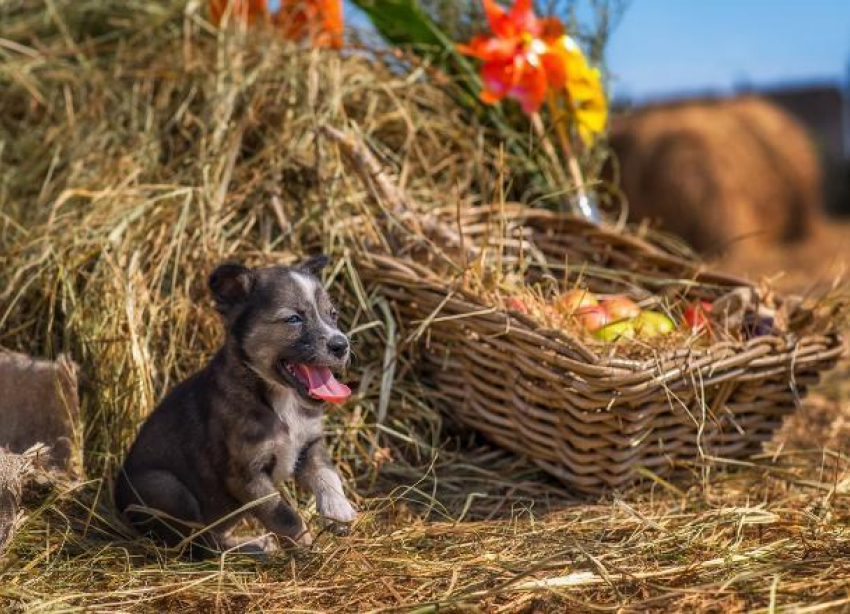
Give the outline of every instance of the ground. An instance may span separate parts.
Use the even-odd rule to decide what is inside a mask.
[[[0,122],[0,344],[43,356],[68,351],[83,367],[85,475],[28,493],[28,518],[0,566],[0,611],[56,612],[330,611],[480,612],[645,611],[821,611],[850,609],[850,470],[846,458],[850,421],[850,362],[843,362],[811,395],[760,456],[746,462],[694,464],[674,481],[650,480],[634,489],[595,499],[584,498],[521,459],[494,448],[423,404],[408,363],[400,363],[386,420],[381,421],[384,312],[361,308],[366,301],[350,273],[369,232],[344,245],[344,227],[371,204],[360,181],[341,163],[335,148],[316,139],[317,125],[345,126],[366,137],[400,186],[425,207],[481,203],[497,198],[515,163],[426,79],[356,57],[318,56],[225,36],[206,25],[198,2],[15,2],[2,37]],[[110,499],[111,479],[141,420],[166,389],[195,370],[219,341],[220,329],[207,299],[204,279],[222,259],[280,263],[320,248],[336,253],[334,286],[347,302],[341,309],[378,350],[358,357],[362,392],[354,402],[329,416],[328,439],[362,517],[346,537],[311,523],[317,536],[311,549],[280,553],[265,561],[235,555],[204,562],[187,562],[134,537],[117,520]],[[832,265],[846,249],[847,226],[821,226],[803,246],[757,251],[720,265],[759,276],[788,271],[776,282],[792,292],[832,283],[841,268]]]
[[[0,601],[13,611],[178,611],[503,612],[618,611],[795,612],[840,611],[850,608],[850,466],[845,458],[850,432],[850,361],[845,361],[815,390],[760,457],[744,462],[693,467],[689,478],[651,483],[634,490],[596,500],[583,499],[521,460],[491,448],[471,434],[456,433],[441,449],[421,449],[419,462],[397,463],[378,447],[372,452],[376,470],[369,479],[358,479],[362,516],[348,537],[321,531],[311,549],[279,554],[263,562],[234,554],[215,561],[192,563],[169,557],[121,532],[102,494],[100,481],[59,485],[46,504],[34,511],[1,574]]]

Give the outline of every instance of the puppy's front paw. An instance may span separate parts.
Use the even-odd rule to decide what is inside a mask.
[[[357,513],[351,504],[343,494],[333,492],[317,494],[317,510],[320,515],[331,520],[342,523],[352,523],[357,517]]]
[[[301,547],[308,547],[312,545],[313,541],[312,535],[309,530],[305,528],[303,532],[298,536],[296,540],[296,544]]]
[[[313,542],[313,537],[309,530],[305,526],[299,533],[292,535],[277,535],[281,548],[288,550],[295,548],[306,548],[311,546]]]
[[[234,538],[232,537],[226,537],[221,540],[220,546],[222,550],[232,551],[236,553],[252,555],[270,555],[278,549],[276,540],[270,535],[262,535],[264,536]]]

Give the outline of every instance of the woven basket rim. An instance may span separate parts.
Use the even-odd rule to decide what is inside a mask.
[[[599,369],[598,376],[616,377],[620,385],[627,385],[632,378],[635,383],[645,380],[650,372],[656,379],[659,373],[684,368],[690,370],[703,367],[728,368],[737,364],[746,364],[777,354],[800,353],[807,355],[816,351],[819,358],[838,358],[843,352],[843,338],[836,329],[819,334],[798,335],[792,332],[760,336],[740,341],[721,340],[704,347],[673,348],[659,352],[649,358],[635,358],[601,355],[579,338],[562,329],[544,326],[531,316],[492,305],[475,292],[462,286],[463,275],[441,276],[428,266],[414,260],[408,255],[401,256],[367,251],[360,262],[386,270],[391,269],[408,278],[422,291],[430,291],[442,296],[451,295],[441,302],[441,310],[450,304],[468,314],[450,316],[458,321],[468,317],[487,318],[493,326],[527,339],[573,363],[577,353],[587,367]],[[532,221],[552,222],[572,227],[578,232],[599,238],[613,245],[626,245],[656,262],[661,261],[691,271],[693,280],[709,285],[754,287],[753,282],[737,276],[711,270],[705,263],[679,255],[642,237],[607,226],[599,226],[571,214],[533,208],[518,203],[508,203],[500,206],[479,206],[463,211],[459,216],[456,208],[436,209],[433,214],[456,218],[482,218],[496,214],[519,225]],[[440,318],[438,311],[431,316]]]
[[[421,226],[441,224],[449,249],[444,251],[421,227],[411,229],[411,243],[398,242],[409,252],[365,251],[357,267],[365,287],[390,301],[404,321],[403,344],[413,348],[441,401],[460,421],[480,431],[498,445],[530,458],[540,467],[583,492],[595,494],[623,487],[643,475],[641,468],[661,475],[704,454],[739,458],[753,452],[767,440],[825,370],[832,367],[845,348],[835,326],[825,325],[826,332],[791,331],[739,341],[715,340],[709,346],[657,348],[653,356],[615,356],[563,329],[548,328],[535,318],[505,308],[485,287],[469,282],[455,256],[476,266],[471,258],[504,257],[503,264],[521,263],[525,248],[529,250],[532,274],[553,272],[562,258],[568,275],[574,262],[586,259],[601,288],[621,289],[621,282],[638,293],[712,298],[740,286],[754,287],[752,283],[714,271],[635,236],[601,228],[562,214],[514,206],[498,208],[506,224],[482,223],[482,215],[492,215],[493,208],[466,212],[446,209],[447,218],[429,220]],[[605,269],[622,268],[623,278],[607,278]],[[445,229],[446,220],[456,222],[456,237]]]

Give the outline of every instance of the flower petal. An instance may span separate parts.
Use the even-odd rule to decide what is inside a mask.
[[[494,35],[499,36],[507,36],[514,34],[509,24],[508,17],[503,8],[493,0],[482,0],[483,9],[488,20],[490,28]]]
[[[546,74],[549,85],[554,88],[559,89],[565,86],[567,79],[569,60],[565,53],[557,47],[549,46],[544,54],[541,55],[541,64]]]
[[[516,30],[517,33],[525,32],[530,33],[535,35],[539,34],[539,26],[537,18],[534,13],[532,0],[516,0],[507,17],[507,18]]]
[[[510,61],[512,57],[516,54],[516,42],[512,39],[497,38],[485,36],[477,36],[472,39],[468,45],[458,45],[459,52],[486,61],[497,60]]]
[[[509,96],[519,102],[524,112],[528,114],[536,113],[540,108],[545,98],[547,89],[547,84],[545,72],[541,68],[537,68],[526,65],[515,85],[511,89]]]
[[[489,62],[482,65],[481,73],[483,88],[482,96],[486,93],[497,100],[504,98],[509,91],[514,79],[513,67],[510,63],[498,62]]]
[[[342,47],[344,26],[341,0],[281,0],[281,8],[273,15],[273,22],[282,32],[285,37],[291,40],[300,41],[308,38],[315,47],[329,47],[338,48]]]

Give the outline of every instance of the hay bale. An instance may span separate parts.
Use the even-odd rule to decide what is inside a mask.
[[[0,553],[1,555],[12,535],[18,519],[18,509],[22,492],[24,465],[20,456],[9,453],[0,448]]]
[[[621,166],[621,187],[628,200],[630,217],[634,221],[651,220],[664,229],[680,236],[701,252],[722,252],[741,242],[746,247],[791,242],[806,237],[821,209],[821,170],[813,144],[802,126],[776,106],[760,98],[748,96],[734,99],[689,101],[649,107],[618,118],[612,126],[611,146]]]
[[[63,355],[56,361],[38,360],[22,354],[0,351],[0,446],[13,453],[21,454],[40,442],[46,444],[51,448],[49,459],[50,464],[56,467],[69,468],[74,439],[78,430],[79,408],[76,368],[73,362]]]
[[[23,520],[23,514],[20,508],[25,486],[34,473],[39,461],[47,450],[44,446],[38,445],[21,454],[14,454],[0,446],[0,555],[2,555],[17,528]]]

